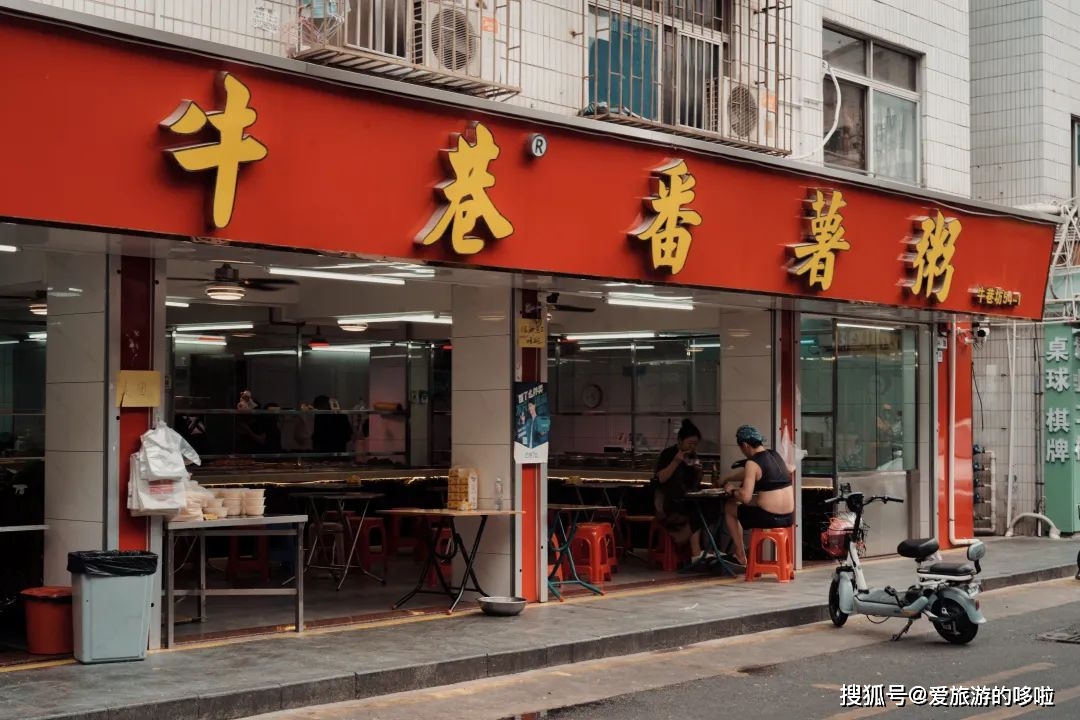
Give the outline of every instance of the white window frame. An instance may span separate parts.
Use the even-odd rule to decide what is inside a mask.
[[[1070,158],[1069,167],[1071,200],[1075,200],[1080,193],[1080,116],[1074,115],[1070,117]]]
[[[586,82],[590,84],[596,82],[588,70],[590,61],[589,56],[590,32],[595,22],[596,13],[601,12],[652,27],[656,30],[656,48],[654,64],[659,81],[655,89],[657,116],[648,120],[672,127],[685,127],[701,130],[705,129],[681,124],[678,120],[678,95],[675,96],[676,108],[672,111],[673,123],[665,122],[664,90],[666,83],[676,83],[678,76],[679,41],[682,36],[714,45],[718,48],[720,63],[717,77],[726,77],[727,51],[730,41],[730,33],[697,25],[660,11],[648,10],[637,7],[624,0],[591,0],[586,5],[585,11],[586,31],[584,35]],[[674,32],[676,45],[676,67],[674,72],[668,73],[664,64],[665,34],[668,30]],[[730,14],[734,4],[729,0],[721,0],[722,12]],[[725,26],[729,21],[729,15],[724,15]],[[586,97],[592,94],[586,86]]]
[[[916,126],[915,159],[916,176],[913,182],[916,186],[924,185],[923,148],[925,132],[925,121],[922,110],[922,57],[908,49],[883,42],[843,27],[825,24],[823,28],[864,42],[866,75],[852,71],[830,66],[830,70],[838,81],[845,81],[865,88],[867,92],[864,122],[864,141],[867,168],[862,169],[830,164],[822,159],[825,165],[899,183],[907,183],[907,180],[879,174],[874,165],[874,139],[873,135],[874,99],[878,92],[915,103]],[[873,49],[875,45],[906,55],[916,63],[915,83],[916,89],[912,91],[873,78]],[[824,118],[823,134],[831,126],[832,119]],[[823,76],[822,81],[831,85],[832,80],[827,71]]]

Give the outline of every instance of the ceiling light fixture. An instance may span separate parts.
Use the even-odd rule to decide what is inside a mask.
[[[222,336],[184,335],[174,334],[173,339],[175,345],[197,345],[220,346],[226,346],[228,340]]]
[[[868,325],[847,323],[837,322],[837,327],[842,328],[872,330],[891,332],[896,330],[896,328],[891,326],[884,326]]]
[[[175,330],[180,333],[194,333],[206,331],[250,330],[254,327],[253,323],[245,321],[239,322],[228,322],[199,324],[181,325],[176,326]]]
[[[3,244],[0,244],[0,252],[12,253],[16,252],[20,249],[15,246]]]
[[[229,283],[214,283],[207,286],[204,293],[211,299],[225,301],[235,301],[242,300],[245,296],[246,292],[244,288],[237,284]]]
[[[338,319],[339,325],[344,324],[400,322],[413,322],[417,323],[450,325],[453,321],[451,316],[433,312],[414,312],[368,315],[347,317]]]
[[[381,347],[388,347],[394,344],[387,341],[383,343],[348,344],[344,345],[330,345],[310,348],[314,351],[319,352],[344,353],[368,353],[372,348]]]
[[[585,333],[569,334],[565,336],[565,340],[572,341],[609,340],[625,340],[650,339],[656,337],[656,332],[652,331],[630,331],[628,332],[605,332]]]
[[[346,322],[340,322],[339,326],[341,330],[349,332],[365,332],[368,328],[368,324],[361,322],[354,322],[350,323]]]
[[[615,306],[626,306],[656,309],[685,310],[694,310],[694,305],[691,297],[665,297],[652,295],[631,293],[613,293],[609,294],[606,300],[607,304]]]
[[[613,345],[591,346],[583,346],[579,349],[582,351],[594,351],[617,350],[654,350],[656,346],[650,345],[628,344],[630,345]]]
[[[47,332],[32,332],[27,335],[27,339],[35,341],[45,341],[47,338]]]
[[[270,267],[266,269],[270,275],[291,276],[357,282],[362,282],[378,284],[405,285],[404,279],[372,275],[366,275],[297,268]]]
[[[321,334],[321,327],[317,327],[314,337],[308,342],[308,347],[313,350],[329,347],[329,343]]]
[[[0,340],[0,345],[12,345],[17,344],[21,341],[13,339],[12,339],[3,339],[5,340]]]
[[[33,303],[29,305],[29,310],[32,314],[40,316],[46,316],[48,311],[47,308],[48,307],[46,303]]]
[[[188,308],[190,305],[190,303],[183,300],[175,299],[166,299],[165,305],[168,307],[184,308]]]
[[[294,349],[280,349],[276,350],[265,350],[245,351],[244,356],[297,356],[298,352]]]

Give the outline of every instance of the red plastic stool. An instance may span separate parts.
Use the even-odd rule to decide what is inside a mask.
[[[662,524],[654,518],[650,527],[649,538],[649,549],[648,556],[650,565],[655,565],[665,572],[673,572],[678,570],[680,555],[670,535]]]
[[[453,546],[453,539],[450,529],[445,527],[440,529],[439,534],[435,541],[435,547],[437,552],[441,554],[448,554],[451,550]],[[439,565],[443,576],[448,582],[452,584],[452,562],[444,561],[436,558],[435,562]],[[429,569],[425,581],[425,587],[430,588],[437,587],[439,583],[436,567],[433,565]]]
[[[746,581],[750,582],[764,574],[774,574],[781,583],[790,582],[794,577],[793,527],[786,528],[752,529],[747,555]],[[761,556],[766,541],[770,541],[774,544],[776,560],[766,562]]]
[[[230,547],[226,570],[227,580],[234,581],[239,573],[256,572],[260,574],[264,582],[269,582],[270,576],[269,551],[269,537],[263,536],[256,538],[256,547],[254,553],[249,557],[241,557],[239,547],[239,537],[230,537]]]
[[[352,515],[348,519],[353,535],[359,533],[359,537],[356,541],[357,555],[353,564],[371,572],[373,563],[376,559],[381,562],[383,578],[387,573],[388,555],[386,527],[383,518],[366,517],[362,519]],[[373,541],[373,536],[377,532],[378,543]]]
[[[613,553],[613,547],[608,540],[611,536],[610,526],[606,523],[584,523],[578,525],[571,548],[575,564],[588,570],[589,582],[595,585],[600,585],[606,580],[611,580],[611,567],[608,561],[609,553]],[[586,552],[580,554],[581,549]]]
[[[601,533],[604,543],[606,551],[606,561],[610,568],[611,573],[618,572],[617,545],[616,535],[613,524],[606,522],[587,522],[578,524],[578,531],[580,532],[582,528],[594,528]]]

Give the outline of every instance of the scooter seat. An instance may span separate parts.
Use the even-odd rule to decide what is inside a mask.
[[[974,574],[976,570],[972,563],[935,563],[927,568],[918,570],[921,574],[925,574],[951,576],[965,576]]]
[[[939,545],[937,540],[933,538],[914,538],[901,541],[897,547],[897,553],[903,557],[916,559],[919,563],[939,550]]]

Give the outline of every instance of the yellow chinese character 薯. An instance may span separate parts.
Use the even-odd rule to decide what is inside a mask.
[[[808,285],[812,287],[816,285],[823,290],[828,290],[833,280],[837,252],[849,250],[851,245],[844,238],[843,216],[839,211],[846,206],[840,191],[833,191],[827,209],[824,194],[817,189],[815,198],[811,204],[813,214],[809,219],[811,241],[789,245],[795,260],[788,271],[795,275],[809,274]]]
[[[699,226],[702,221],[701,215],[694,210],[684,207],[694,201],[696,180],[683,160],[678,160],[655,171],[658,186],[656,195],[646,199],[646,203],[654,215],[631,233],[637,239],[651,243],[653,268],[658,270],[663,267],[669,268],[671,274],[678,274],[684,267],[692,242],[692,235],[687,226]]]
[[[951,261],[955,252],[955,243],[962,229],[961,223],[956,219],[945,219],[939,210],[935,218],[923,218],[920,223],[921,235],[917,240],[908,242],[914,247],[914,254],[906,256],[905,260],[910,263],[914,276],[906,283],[913,294],[918,295],[924,292],[927,298],[935,297],[939,301],[944,301],[948,296],[954,271]]]
[[[202,132],[208,124],[216,131],[217,137],[215,141],[190,145],[166,150],[182,169],[190,172],[216,170],[213,194],[212,211],[213,226],[218,229],[226,227],[231,219],[235,201],[240,164],[260,161],[268,155],[267,147],[244,132],[256,122],[257,112],[249,106],[252,94],[245,84],[229,73],[219,74],[219,83],[224,96],[224,110],[206,112],[193,101],[183,101],[174,113],[159,124],[175,134],[190,135]]]
[[[482,220],[492,238],[501,239],[509,236],[515,231],[509,220],[500,213],[486,191],[495,186],[495,177],[489,170],[489,164],[501,154],[490,130],[480,123],[475,123],[471,128],[475,136],[473,143],[460,134],[455,134],[456,147],[443,151],[452,178],[438,185],[437,189],[446,202],[432,217],[428,224],[417,237],[416,242],[425,245],[435,244],[449,231],[452,249],[458,254],[469,255],[479,252],[485,245],[484,239],[474,234],[478,222]]]

